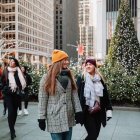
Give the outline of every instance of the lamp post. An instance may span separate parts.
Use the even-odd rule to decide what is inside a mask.
[[[75,48],[76,48],[77,54],[77,66],[79,70],[79,64],[80,60],[78,50],[78,48],[79,46],[77,41],[77,46],[72,44],[67,44],[67,46],[71,46]]]

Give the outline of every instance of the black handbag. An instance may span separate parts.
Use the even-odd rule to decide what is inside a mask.
[[[99,102],[97,101],[95,101],[95,103],[93,107],[90,107],[88,108],[89,114],[93,114],[101,111],[101,107]]]

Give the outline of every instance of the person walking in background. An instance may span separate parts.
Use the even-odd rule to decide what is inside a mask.
[[[17,112],[19,101],[17,93],[18,93],[18,90],[23,90],[26,86],[26,82],[20,69],[19,63],[17,59],[13,58],[11,58],[8,67],[4,69],[2,77],[2,93],[4,94],[5,98],[6,105],[8,109],[8,122],[10,130],[11,138],[11,140],[12,140],[16,137],[15,132],[15,128],[14,128],[17,116]]]
[[[24,90],[22,90],[24,91],[20,93],[23,95],[19,95],[20,100],[19,105],[19,110],[18,115],[21,115],[22,113],[22,101],[24,101],[24,110],[23,111],[25,115],[28,115],[29,113],[27,109],[28,105],[29,95],[29,87],[32,83],[32,80],[30,76],[27,72],[27,67],[26,66],[22,66],[21,69],[21,70],[26,81],[26,86]]]
[[[0,80],[1,82],[2,73],[3,69],[2,71],[2,64],[0,62]],[[0,90],[0,100],[3,98],[1,90]],[[1,85],[2,86],[0,81],[0,89],[1,89]]]
[[[2,74],[5,69],[7,69],[9,62],[9,54],[10,56],[13,52],[8,53],[7,51],[2,57],[3,67],[1,64],[1,76],[2,78]],[[7,106],[6,105],[5,96],[2,92],[1,90],[3,101],[3,105],[4,109],[3,112],[4,117],[6,114]],[[0,85],[0,88],[2,88],[2,82],[0,78],[1,87]]]
[[[2,78],[3,70],[6,68],[7,64],[8,63],[4,62],[4,68],[2,68],[2,64],[1,63],[0,72],[0,89],[3,89],[2,88]],[[3,93],[2,94],[2,90],[1,90],[1,94],[3,99],[3,108],[4,106],[3,113],[4,117],[6,114],[7,107],[6,106],[5,97]]]
[[[106,120],[110,120],[108,119],[112,118],[112,107],[107,90],[107,88],[104,82],[102,77],[98,71],[97,72],[96,60],[94,59],[87,59],[85,63],[85,65],[86,71],[84,75],[78,78],[77,84],[78,88],[78,92],[81,104],[83,111],[83,118],[84,118],[83,122],[88,135],[87,136],[85,140],[97,140],[100,130],[102,124],[104,128],[106,125]]]
[[[46,126],[45,119],[47,123],[47,131],[50,132],[52,140],[71,140],[72,134],[72,128],[75,124],[75,113],[82,112],[81,107],[76,88],[76,85],[73,76],[71,72],[68,68],[69,61],[68,60],[68,54],[63,51],[59,50],[54,50],[52,54],[52,64],[47,74],[43,76],[40,82],[39,94],[38,96],[39,102],[38,106],[39,118],[38,120],[40,129],[44,131],[45,131]]]

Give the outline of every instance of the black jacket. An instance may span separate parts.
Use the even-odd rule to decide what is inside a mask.
[[[24,77],[26,82],[26,86],[24,90],[24,91],[27,95],[29,91],[29,87],[32,83],[32,79],[31,76],[27,73],[24,73]]]
[[[26,86],[28,86],[32,84],[32,80],[29,74],[28,73],[24,73],[24,75],[26,82]]]
[[[106,126],[106,111],[108,110],[112,110],[112,107],[110,99],[108,93],[107,88],[105,84],[101,78],[101,83],[103,84],[104,88],[103,93],[103,97],[100,97],[100,98],[101,114],[100,112],[101,116],[101,122],[104,127]],[[79,76],[78,75],[77,81],[78,93],[81,105],[83,110],[83,115],[85,111],[84,112],[85,108],[85,101],[84,92],[84,88],[85,82],[83,77]]]
[[[2,75],[1,80],[1,86],[2,84],[1,88],[2,92],[4,95],[8,95],[8,92],[11,92],[9,86],[8,73],[8,72],[7,68],[5,68]],[[21,84],[18,76],[18,72],[16,71],[15,70],[14,76],[17,86],[19,89],[20,91],[22,89],[22,85]]]

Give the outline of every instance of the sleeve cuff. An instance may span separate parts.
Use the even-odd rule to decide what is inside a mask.
[[[111,117],[112,119],[112,110],[107,110],[106,115],[107,113],[107,117]]]

